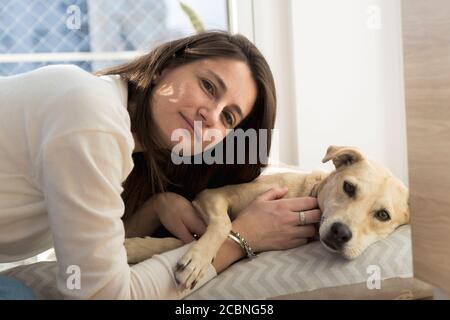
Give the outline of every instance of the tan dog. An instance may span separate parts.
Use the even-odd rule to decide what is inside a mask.
[[[260,176],[252,182],[244,184],[226,186],[222,188],[203,190],[192,203],[207,224],[207,230],[202,236],[179,261],[176,276],[177,280],[188,288],[199,280],[229,234],[231,227],[231,219],[259,195],[273,187],[288,187],[288,193],[284,198],[311,196],[317,197],[319,206],[323,214],[319,230],[320,240],[326,248],[348,259],[356,258],[371,244],[389,235],[399,226],[409,222],[408,189],[385,168],[367,159],[356,148],[330,146],[322,162],[332,160],[337,170],[330,173],[315,171],[311,173],[284,173]],[[134,238],[125,240],[129,262],[138,262],[154,254],[175,248],[181,245],[181,241],[149,238]]]

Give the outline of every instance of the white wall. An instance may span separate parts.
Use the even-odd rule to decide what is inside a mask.
[[[297,138],[300,133],[298,129],[296,113],[297,107],[295,99],[295,92],[296,88],[295,84],[294,63],[295,59],[294,55],[292,38],[294,30],[290,19],[285,18],[290,16],[291,12],[291,8],[287,5],[280,5],[280,1],[264,0],[262,1],[254,1],[254,41],[258,48],[262,51],[271,67],[275,80],[277,92],[277,117],[275,127],[278,134],[273,141],[273,149],[271,155],[272,158],[277,158],[276,154],[279,154],[278,160],[288,163],[295,164],[299,162],[297,146],[298,142]]]
[[[254,32],[255,42],[265,55],[272,67],[277,84],[279,103],[277,126],[280,130],[279,159],[290,164],[295,164],[306,170],[320,168],[331,169],[332,165],[321,165],[321,161],[328,146],[332,144],[357,146],[369,157],[387,166],[394,174],[407,183],[406,127],[405,123],[401,29],[400,0],[257,0],[253,0],[254,14]]]

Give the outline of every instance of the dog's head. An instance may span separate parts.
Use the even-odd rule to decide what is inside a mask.
[[[338,252],[347,259],[353,259],[360,255],[369,245],[389,235],[399,226],[409,222],[408,191],[403,183],[382,166],[369,160],[355,148],[330,146],[322,162],[333,161],[336,169],[320,184],[317,197],[320,208],[323,214],[319,232],[321,241],[325,247],[334,252]]]

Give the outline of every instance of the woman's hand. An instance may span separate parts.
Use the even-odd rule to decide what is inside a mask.
[[[160,221],[168,231],[185,243],[188,243],[194,240],[193,234],[201,235],[206,231],[206,226],[200,216],[192,205],[190,201],[179,195],[171,192],[157,194],[156,209]]]
[[[317,199],[312,197],[305,197],[285,199],[280,199],[288,193],[288,188],[273,188],[262,194],[252,202],[238,216],[233,222],[233,230],[240,233],[249,243],[254,252],[260,252],[272,250],[282,250],[292,248],[306,243],[310,237],[314,237],[316,230],[313,224],[319,222],[321,217],[321,212],[318,208]],[[299,211],[304,211],[306,219],[306,225],[300,225]]]

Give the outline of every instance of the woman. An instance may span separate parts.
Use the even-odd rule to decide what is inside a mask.
[[[59,291],[67,298],[147,299],[162,298],[181,298],[191,292],[177,286],[172,272],[176,262],[187,250],[191,243],[130,267],[127,263],[124,241],[124,225],[134,233],[126,236],[142,236],[151,234],[152,220],[160,219],[168,230],[185,242],[193,241],[192,233],[202,234],[204,226],[197,217],[189,202],[201,189],[250,181],[258,176],[264,163],[238,165],[172,164],[170,151],[178,142],[171,139],[174,130],[183,128],[192,132],[192,142],[198,132],[191,127],[195,120],[201,121],[202,133],[215,129],[225,135],[227,129],[272,129],[275,121],[275,89],[270,69],[260,52],[245,37],[222,32],[207,32],[164,44],[136,60],[100,73],[96,77],[74,66],[48,66],[29,73],[1,79],[0,140],[0,263],[28,258],[54,245],[59,267],[57,282]],[[296,247],[315,234],[314,226],[299,226],[296,211],[307,210],[308,223],[318,222],[320,213],[314,198],[280,199],[288,190],[274,189],[263,194],[245,209],[233,222],[233,229],[241,233],[257,252]],[[226,240],[210,269],[196,289],[244,255],[241,249],[234,241]],[[208,142],[201,145],[203,150],[208,146]],[[271,149],[268,137],[267,150]]]

